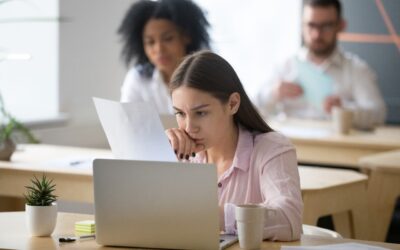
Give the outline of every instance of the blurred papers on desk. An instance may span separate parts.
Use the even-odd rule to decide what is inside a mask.
[[[281,127],[274,129],[279,132],[280,132],[285,135],[290,137],[311,138],[324,138],[328,136],[332,135],[332,130],[328,128],[318,128],[306,127],[286,126],[281,126]]]
[[[78,155],[77,156],[73,156],[60,158],[52,160],[42,162],[40,165],[43,167],[46,167],[46,169],[50,169],[53,168],[57,169],[64,168],[79,170],[91,170],[92,168],[92,164],[95,157],[85,158],[82,157]]]
[[[355,243],[342,243],[340,244],[323,245],[315,246],[283,246],[282,245],[281,250],[350,250],[348,249],[355,250],[389,250],[389,249],[381,247],[373,246],[365,244]]]
[[[151,161],[161,161],[176,162],[177,159],[169,143],[159,116],[154,104],[150,102],[137,102],[123,103],[97,98],[93,98],[99,118],[111,148],[113,154],[116,159],[138,160]]]

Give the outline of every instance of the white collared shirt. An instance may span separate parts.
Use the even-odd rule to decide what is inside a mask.
[[[120,101],[123,102],[139,101],[152,102],[154,103],[157,109],[160,114],[173,114],[172,101],[167,86],[164,82],[159,71],[155,69],[150,79],[140,75],[136,68],[131,68],[128,72],[126,76],[123,84],[121,88],[121,97]]]
[[[370,128],[375,125],[384,123],[386,115],[386,108],[382,97],[377,85],[376,75],[365,62],[353,54],[336,49],[329,58],[324,61],[321,65],[314,65],[327,75],[331,77],[333,81],[333,95],[339,96],[344,107],[352,110],[354,114],[354,126],[360,128]],[[320,119],[330,119],[330,115],[326,114],[322,107],[317,108],[313,106],[302,96],[297,98],[284,100],[279,102],[274,95],[273,91],[281,81],[295,82],[298,77],[298,61],[312,63],[308,58],[308,49],[302,48],[296,55],[290,58],[274,73],[274,77],[270,81],[263,85],[257,97],[256,103],[262,113],[266,116],[276,114],[280,112],[290,117]]]

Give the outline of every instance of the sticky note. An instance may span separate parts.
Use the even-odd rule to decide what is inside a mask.
[[[92,220],[83,220],[85,221],[81,221],[75,222],[75,232],[80,233],[84,233],[93,234],[95,231],[95,222]]]

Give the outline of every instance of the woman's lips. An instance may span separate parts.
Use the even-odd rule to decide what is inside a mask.
[[[164,65],[169,64],[170,60],[169,57],[163,56],[159,57],[158,56],[157,60],[159,64]]]
[[[193,141],[197,144],[202,144],[204,141],[204,139],[193,139]]]

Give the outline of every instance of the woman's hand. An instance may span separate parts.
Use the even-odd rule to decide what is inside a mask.
[[[204,145],[200,144],[195,144],[195,143],[184,130],[177,128],[170,128],[172,129],[167,129],[165,132],[169,140],[171,145],[174,150],[176,155],[177,155],[178,160],[182,160],[184,159],[189,160],[189,157],[194,157],[196,153],[204,149]]]

